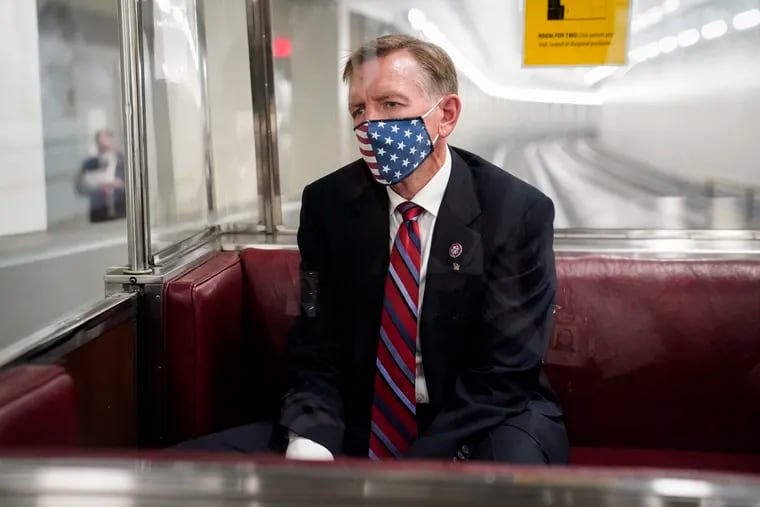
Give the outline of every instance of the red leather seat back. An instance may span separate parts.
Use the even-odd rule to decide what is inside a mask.
[[[752,453],[760,450],[760,262],[708,260],[647,260],[597,257],[561,258],[558,262],[557,314],[546,366],[553,386],[563,402],[572,446],[647,448]]]
[[[262,404],[270,415],[277,410],[280,398],[287,388],[288,378],[287,374],[286,353],[287,338],[300,311],[300,298],[299,275],[300,253],[296,250],[272,249],[247,249],[240,254],[245,276],[244,290],[245,298],[245,326],[254,342],[258,379],[257,385],[263,386],[257,393],[257,400],[263,400]]]
[[[169,445],[238,424],[249,422],[256,398],[251,394],[248,373],[251,369],[250,356],[242,331],[243,272],[236,252],[222,252],[165,285],[163,308],[164,315],[162,332],[165,346],[165,366],[166,440],[165,444]]]
[[[75,448],[78,442],[76,405],[73,381],[62,367],[55,365],[22,365],[0,372],[0,447],[28,448],[33,447],[56,448]]]
[[[732,453],[760,453],[760,433],[755,429],[760,418],[760,262],[708,260],[697,261],[628,259],[603,257],[558,257],[557,315],[547,357],[547,371],[565,410],[572,447],[592,449],[650,449]],[[252,375],[245,384],[234,384],[241,393],[236,399],[261,415],[273,416],[280,396],[287,387],[286,340],[300,309],[298,279],[299,253],[295,250],[251,249],[241,252],[242,270],[234,253],[220,254],[215,268],[205,265],[185,277],[180,293],[197,286],[195,302],[181,303],[174,318],[205,328],[203,340],[186,330],[165,335],[198,356],[189,339],[215,349],[204,376],[191,376],[192,368],[173,376],[177,389],[199,393],[213,385],[209,371],[242,368]],[[197,405],[195,418],[207,417],[231,408],[217,396],[215,405]],[[240,315],[243,330],[234,336],[234,315]],[[183,384],[183,378],[195,379],[192,390]],[[243,309],[238,306],[234,295],[242,293]],[[195,425],[192,433],[201,433],[201,425]]]

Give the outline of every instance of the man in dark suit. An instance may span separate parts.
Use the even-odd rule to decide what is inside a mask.
[[[350,87],[349,106],[363,158],[313,183],[304,189],[298,241],[302,259],[302,311],[290,343],[293,384],[283,403],[280,425],[288,430],[288,457],[326,460],[337,454],[383,458],[477,459],[521,463],[566,463],[569,448],[561,411],[541,368],[550,330],[556,282],[553,249],[553,203],[542,193],[474,154],[446,145],[460,116],[456,71],[450,58],[437,46],[406,36],[384,36],[353,52],[343,74]]]
[[[399,458],[470,459],[529,464],[560,464],[568,461],[568,443],[561,410],[541,368],[550,332],[556,281],[553,247],[553,203],[542,193],[474,154],[446,145],[461,115],[456,70],[449,56],[437,46],[407,36],[382,36],[352,53],[343,75],[350,88],[349,105],[362,158],[304,188],[298,242],[301,255],[301,312],[289,341],[292,387],[284,397],[279,422],[237,428],[181,446],[185,448],[219,448],[256,451],[266,448],[284,450],[288,458],[327,460],[339,455],[387,459]]]
[[[99,222],[126,217],[126,205],[124,185],[125,179],[123,157],[117,150],[115,136],[111,130],[99,130],[95,135],[95,141],[97,149],[97,155],[86,159],[83,163],[76,185],[79,194],[89,197],[89,216],[91,222]]]

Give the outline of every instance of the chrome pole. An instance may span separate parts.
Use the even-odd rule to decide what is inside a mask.
[[[196,19],[197,49],[197,61],[200,72],[200,89],[203,108],[204,166],[204,173],[206,190],[207,206],[213,222],[217,218],[214,214],[216,210],[215,193],[213,149],[212,141],[211,108],[208,87],[208,71],[207,54],[206,11],[205,0],[194,0]]]
[[[270,0],[246,0],[246,7],[249,50],[249,57],[254,123],[254,131],[259,195],[260,201],[260,219],[267,234],[275,234],[282,222],[280,196],[279,169],[279,156],[277,142],[277,125],[275,95],[274,70],[272,50],[271,17]]]
[[[150,231],[147,166],[146,133],[145,85],[143,71],[142,0],[118,0],[119,35],[120,41],[121,94],[124,143],[124,151],[128,245],[128,265],[124,270],[124,274],[146,274],[152,271],[149,265],[150,249]]]

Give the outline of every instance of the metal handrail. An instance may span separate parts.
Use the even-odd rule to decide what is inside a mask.
[[[142,2],[138,0],[119,0],[118,7],[121,75],[121,95],[124,142],[125,185],[128,241],[128,264],[124,272],[130,274],[145,274],[151,271],[149,264],[150,250],[150,225],[148,205],[149,200],[147,166],[146,121],[145,89],[143,69],[143,56]]]
[[[660,470],[623,470],[610,468],[530,467],[484,464],[448,466],[440,462],[406,464],[387,462],[374,465],[367,460],[344,460],[333,464],[301,463],[273,458],[244,458],[194,459],[193,455],[153,458],[133,454],[131,458],[11,458],[0,461],[0,501],[12,498],[14,505],[39,505],[44,497],[46,504],[57,505],[90,499],[102,504],[157,505],[258,505],[263,507],[286,505],[317,506],[426,506],[517,505],[529,507],[554,506],[689,506],[713,505],[756,506],[760,491],[760,479],[753,475]]]
[[[277,139],[277,127],[273,57],[272,52],[271,13],[270,0],[246,0],[246,11],[248,35],[250,75],[252,98],[257,176],[257,181],[260,198],[260,218],[263,222],[266,234],[274,234],[283,221],[280,201],[279,158]]]

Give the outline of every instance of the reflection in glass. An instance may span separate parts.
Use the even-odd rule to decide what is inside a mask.
[[[85,2],[74,0],[40,0],[36,2],[4,2],[0,22],[0,41],[7,51],[0,51],[0,68],[4,70],[0,85],[0,286],[4,289],[0,298],[1,348],[59,319],[76,308],[103,298],[103,273],[110,266],[123,264],[126,254],[126,227],[124,218],[123,167],[120,154],[119,57],[115,2]]]
[[[214,224],[224,222],[255,223],[258,214],[249,62],[245,2],[241,0],[162,0],[146,3],[143,11],[149,57],[145,67],[148,89],[148,148],[153,254]]]
[[[207,227],[209,223],[209,204],[206,189],[205,140],[205,99],[202,86],[201,59],[196,3],[192,0],[162,0],[143,4],[143,22],[146,33],[146,60],[143,67],[146,87],[148,170],[152,247],[154,253]]]
[[[747,229],[760,227],[760,172],[755,169],[760,153],[755,134],[760,126],[760,60],[756,57],[760,36],[760,0],[633,0],[628,64],[620,67],[523,67],[521,51],[522,14],[519,3],[488,0],[451,6],[427,0],[386,3],[319,0],[312,2],[277,1],[273,6],[273,33],[292,42],[290,55],[276,60],[281,128],[280,148],[284,219],[290,225],[297,225],[300,191],[306,184],[359,157],[351,142],[351,127],[346,108],[346,86],[340,82],[340,70],[350,49],[379,35],[394,32],[414,34],[444,47],[459,69],[463,114],[450,143],[477,153],[541,189],[553,199],[557,209],[556,228],[699,229]],[[308,35],[316,31],[329,34],[318,42]]]

